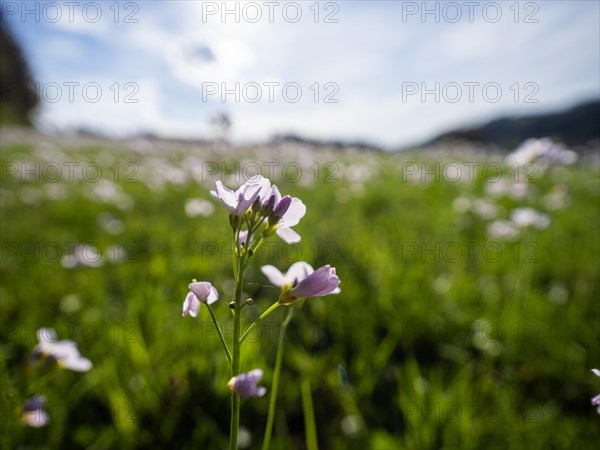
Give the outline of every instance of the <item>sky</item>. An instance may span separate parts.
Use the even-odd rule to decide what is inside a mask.
[[[525,115],[560,110],[600,96],[600,1],[407,2],[403,1],[269,1],[261,2],[209,1],[96,1],[16,2],[0,1],[4,18],[24,50],[43,102],[35,122],[44,130],[83,128],[120,137],[140,133],[183,139],[215,137],[216,128],[210,119],[221,112],[231,117],[230,137],[237,142],[259,142],[278,134],[291,133],[314,139],[370,142],[391,149],[418,143],[450,129],[479,124],[506,115]]]

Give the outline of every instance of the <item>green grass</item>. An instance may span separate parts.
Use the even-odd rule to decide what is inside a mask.
[[[296,310],[287,334],[272,443],[272,449],[306,448],[301,384],[311,387],[318,444],[321,449],[534,448],[594,448],[600,436],[599,419],[589,399],[600,391],[600,381],[589,370],[600,365],[599,168],[585,165],[547,170],[530,183],[527,199],[498,199],[501,219],[516,207],[530,206],[549,215],[552,224],[545,230],[526,230],[517,242],[504,242],[486,235],[487,221],[471,213],[456,213],[452,203],[457,197],[486,198],[483,175],[459,184],[429,176],[429,183],[405,179],[402,161],[415,161],[409,156],[314,151],[303,156],[301,180],[275,179],[281,191],[302,198],[308,211],[296,229],[304,239],[288,248],[275,236],[246,274],[245,295],[255,299],[254,306],[244,309],[244,320],[256,319],[278,296],[257,268],[269,262],[284,270],[297,259],[335,266],[342,282],[340,295],[306,300]],[[1,374],[3,447],[100,448],[226,448],[229,426],[228,365],[206,309],[195,319],[181,317],[181,306],[191,278],[212,281],[223,299],[212,307],[229,340],[233,329],[227,304],[233,292],[229,227],[226,212],[208,193],[217,177],[205,183],[194,180],[190,151],[128,152],[117,147],[51,148],[68,161],[95,162],[103,169],[102,182],[116,177],[109,167],[118,163],[120,197],[98,202],[101,182],[61,179],[56,184],[12,174],[17,161],[38,161],[47,171],[53,154],[44,143],[2,146],[2,347]],[[35,330],[43,326],[56,328],[60,339],[72,338],[95,366],[88,374],[27,369],[27,360],[36,341]],[[270,387],[279,326],[286,312],[279,308],[244,347],[242,370],[260,367],[265,371],[264,386]],[[59,259],[73,242],[94,244],[102,253],[115,244],[129,252],[125,261],[96,267],[64,268]],[[250,448],[260,448],[268,409],[267,397],[243,400],[241,424],[252,436]],[[51,424],[38,430],[20,425],[19,407],[30,394],[46,394]],[[296,154],[249,148],[238,160],[295,162]],[[184,206],[189,198],[203,198],[214,203],[215,213],[207,217],[187,217]],[[567,190],[569,201],[562,209],[547,210],[544,198],[558,186]],[[107,211],[123,223],[123,232],[113,236],[97,222]],[[137,184],[124,181],[126,163],[135,162]],[[185,181],[158,183],[162,177],[178,178],[172,168],[182,168]],[[371,175],[357,182],[357,166],[368,166]],[[339,381],[338,365],[347,371],[348,383]],[[207,150],[199,155],[206,162],[219,158]],[[319,162],[318,182],[309,166]],[[236,159],[229,156],[226,167],[232,168]]]

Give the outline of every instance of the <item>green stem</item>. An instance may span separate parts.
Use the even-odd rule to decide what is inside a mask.
[[[232,362],[232,356],[229,348],[224,337],[221,329],[208,303],[206,305],[208,309],[219,336],[224,350],[227,358],[231,366]]]
[[[242,270],[245,270],[247,265],[249,262],[252,256],[260,247],[264,241],[264,238],[261,234],[261,238],[260,236],[257,241],[253,242],[247,249],[247,255],[248,255],[242,267]]]
[[[292,317],[293,313],[293,308],[290,307],[284,321],[281,326],[278,342],[277,352],[272,384],[271,388],[269,406],[267,422],[264,436],[262,449],[267,450],[269,449],[275,413],[277,396],[282,362],[283,357],[284,339],[286,328]]]
[[[234,257],[233,256],[232,262],[234,278],[236,281],[238,278],[238,260],[241,256],[240,254],[240,250],[238,242],[239,237],[238,239],[239,234],[238,230],[234,230],[233,233],[232,245],[232,249]]]
[[[272,305],[264,312],[261,315],[256,321],[252,323],[249,327],[243,334],[239,340],[240,344],[244,341],[250,332],[266,317],[278,307],[281,306],[281,303],[277,302]]]
[[[40,377],[34,381],[30,383],[28,383],[26,391],[28,392],[28,395],[34,395],[38,393],[41,389],[47,383],[55,377],[60,370],[65,370],[57,367],[53,367]]]
[[[231,372],[232,377],[239,375],[240,369],[241,343],[239,339],[241,328],[241,303],[243,280],[243,268],[242,257],[238,253],[237,258],[237,274],[234,295],[235,308],[234,319],[233,353],[232,357]],[[231,412],[230,435],[230,450],[237,450],[238,444],[239,423],[240,411],[240,397],[232,389],[231,398]]]
[[[318,450],[318,442],[316,432],[316,428],[310,381],[308,377],[303,377],[301,381],[301,391],[305,425],[305,431],[307,450]]]

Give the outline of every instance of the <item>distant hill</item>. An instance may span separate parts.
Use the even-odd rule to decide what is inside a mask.
[[[571,147],[591,145],[595,141],[600,141],[600,100],[581,104],[566,111],[521,117],[506,117],[494,120],[481,126],[454,130],[444,133],[425,143],[424,146],[459,141],[467,141],[475,144],[492,145],[507,149],[513,149],[528,138],[535,138],[548,137],[555,141],[561,142]]]
[[[362,150],[368,150],[379,151],[382,149],[377,145],[369,142],[361,141],[327,140],[314,139],[301,136],[294,134],[280,134],[271,138],[270,143],[274,144],[289,143],[308,145],[314,147],[326,147],[330,148],[341,149],[350,147]]]

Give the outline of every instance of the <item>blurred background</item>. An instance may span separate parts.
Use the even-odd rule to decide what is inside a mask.
[[[243,294],[256,302],[244,311],[248,321],[259,316],[279,295],[258,268],[271,263],[284,270],[297,260],[337,267],[342,294],[300,302],[288,330],[272,449],[312,448],[304,432],[308,414],[300,386],[310,386],[319,448],[594,448],[600,437],[596,408],[589,400],[600,391],[600,380],[589,370],[600,365],[600,236],[600,3],[584,1],[444,2],[337,1],[267,2],[204,1],[0,2],[1,322],[2,448],[226,448],[229,428],[228,370],[210,317],[180,318],[181,306],[191,279],[210,280],[222,295],[214,310],[229,339],[233,329],[226,303],[233,292],[227,211],[208,194],[218,179],[233,189],[257,173],[270,178],[283,192],[302,198],[308,212],[297,228],[303,241],[289,246],[274,237],[257,256],[247,276]],[[53,327],[59,339],[72,339],[94,367],[81,373],[31,363],[38,328]],[[270,390],[279,327],[285,311],[276,311],[244,349],[243,369],[264,368],[263,384]],[[260,448],[269,401],[265,398],[243,401],[240,448]],[[47,424],[28,420],[26,401],[36,395],[45,396]]]

